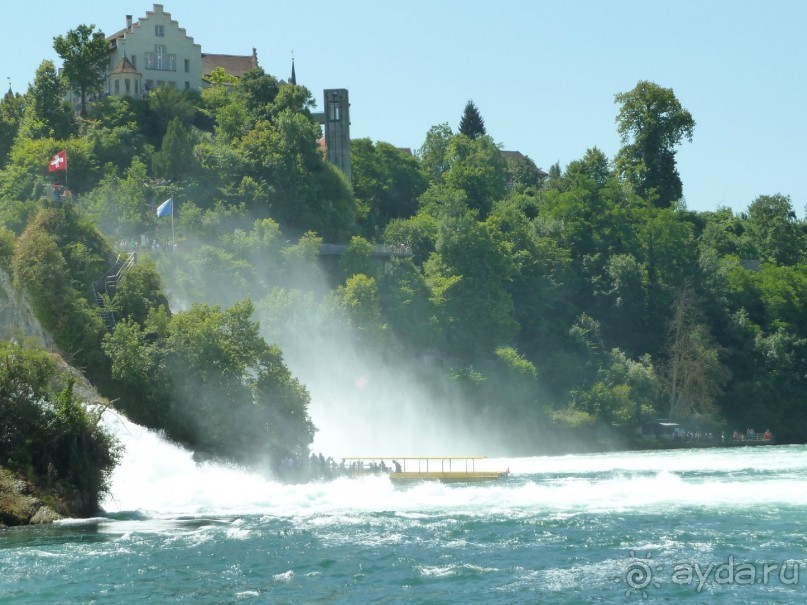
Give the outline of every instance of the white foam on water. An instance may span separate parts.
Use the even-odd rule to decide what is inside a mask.
[[[807,506],[807,448],[799,446],[609,453],[585,455],[488,460],[479,462],[489,468],[511,468],[511,478],[484,484],[446,484],[426,482],[402,488],[394,486],[385,476],[345,477],[327,482],[287,485],[248,470],[220,464],[194,462],[192,453],[121,417],[109,416],[104,420],[126,449],[112,479],[110,492],[103,505],[108,513],[137,511],[155,520],[183,517],[228,517],[251,514],[294,519],[312,525],[367,523],[368,516],[390,513],[378,522],[418,523],[420,514],[424,519],[451,515],[527,517],[544,514],[565,515],[590,512],[663,511],[684,507],[748,507]],[[240,537],[239,529],[231,530],[233,537]]]

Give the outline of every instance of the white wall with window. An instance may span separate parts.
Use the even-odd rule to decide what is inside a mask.
[[[195,42],[163,8],[163,4],[153,4],[153,11],[148,11],[145,17],[139,19],[137,25],[125,29],[121,36],[111,38],[115,41],[110,55],[109,70],[110,74],[125,55],[142,75],[144,94],[154,88],[154,82],[182,89],[187,88],[199,89],[202,83],[201,46]],[[112,94],[121,94],[117,90]]]

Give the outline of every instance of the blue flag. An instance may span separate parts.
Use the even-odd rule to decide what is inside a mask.
[[[157,217],[159,218],[171,215],[173,214],[173,205],[172,198],[170,198],[162,203],[157,209]]]

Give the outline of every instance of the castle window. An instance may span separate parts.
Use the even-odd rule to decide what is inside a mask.
[[[189,73],[190,69],[190,61],[189,59],[185,59],[184,62],[184,69],[185,73]]]
[[[147,52],[145,54],[146,69],[169,71],[176,71],[176,54],[167,54],[167,47],[164,45],[155,45],[155,50],[153,53]]]
[[[155,26],[155,36],[158,37],[164,37],[165,33],[164,32],[164,25],[158,25],[160,24],[156,25]]]
[[[155,45],[154,50],[155,48],[155,55],[159,58],[163,57],[167,54],[167,50],[166,45],[159,44],[161,45]]]
[[[129,95],[131,91],[130,86],[131,86],[129,77],[128,79],[127,77],[124,82],[125,86],[125,91],[127,95]]]
[[[329,103],[329,121],[339,121],[341,118],[341,110],[340,105],[338,101],[333,101]]]
[[[119,95],[120,93],[120,81],[116,79],[114,82],[114,91],[115,95]]]
[[[190,82],[186,80],[184,84],[185,90],[189,90],[190,88]]]
[[[139,96],[139,81],[135,79],[134,82],[134,88],[135,96]]]

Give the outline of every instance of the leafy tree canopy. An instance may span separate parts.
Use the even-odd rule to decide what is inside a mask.
[[[96,30],[94,25],[82,25],[61,35],[54,38],[54,49],[63,61],[63,73],[73,90],[79,93],[81,100],[81,115],[87,115],[87,96],[101,91],[106,78],[106,69],[108,61],[108,46],[104,33]]]
[[[615,94],[615,101],[620,107],[616,120],[618,132],[624,144],[617,156],[616,163],[618,170],[644,199],[652,198],[659,207],[667,207],[682,197],[683,192],[681,180],[676,167],[675,148],[685,139],[691,142],[695,123],[690,113],[682,107],[671,88],[665,88],[648,81],[640,81],[631,91]]]

